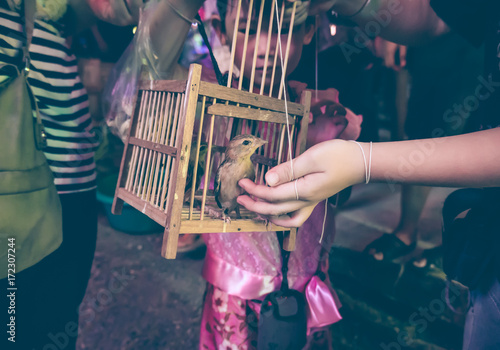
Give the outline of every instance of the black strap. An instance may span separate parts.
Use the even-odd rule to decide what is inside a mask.
[[[290,254],[290,252],[283,249],[283,245],[284,237],[285,232],[281,231],[280,230],[277,234],[277,235],[281,250],[282,262],[282,282],[280,290],[285,291],[289,290],[289,286],[287,274],[288,274],[288,265]]]
[[[29,59],[29,48],[31,44],[32,40],[33,33],[34,27],[34,18],[36,10],[36,4],[35,0],[24,0],[24,27],[26,38],[26,44],[23,48],[23,62],[28,69],[30,64]]]
[[[200,17],[198,12],[194,18],[198,21],[198,25],[199,31],[209,51],[209,52],[213,66],[219,85],[224,86],[228,85],[227,84],[227,77],[222,75],[222,74],[219,67],[214,55],[207,35],[205,29],[203,22]]]

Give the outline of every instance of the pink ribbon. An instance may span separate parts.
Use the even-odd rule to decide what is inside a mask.
[[[228,293],[247,300],[256,299],[262,299],[268,294],[280,288],[282,279],[281,275],[273,276],[264,276],[255,274],[241,269],[227,262],[207,251],[207,253],[203,267],[202,275],[205,280]],[[301,281],[296,281],[293,287],[298,290],[303,289],[308,305],[307,315],[308,334],[311,334],[311,329],[323,327],[338,322],[342,318],[338,310],[336,299],[328,285],[317,276],[313,276],[306,284]]]
[[[234,295],[246,300],[258,299],[280,288],[281,282],[281,276],[266,276],[255,274],[251,272],[243,270],[233,265],[228,263],[219,257],[213,254],[208,249],[205,259],[202,272],[202,277],[207,281],[231,295]]]
[[[309,307],[307,316],[308,336],[312,328],[320,328],[340,321],[342,318],[338,310],[335,298],[327,284],[315,275],[310,280],[305,289],[304,293]]]

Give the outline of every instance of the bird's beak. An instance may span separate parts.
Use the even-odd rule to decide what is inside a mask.
[[[268,143],[268,141],[264,140],[259,138],[256,143],[256,147],[257,149],[262,146]]]

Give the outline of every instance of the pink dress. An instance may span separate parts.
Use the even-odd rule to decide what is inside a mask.
[[[257,338],[257,319],[260,312],[260,303],[267,294],[280,289],[282,279],[281,270],[281,249],[275,232],[253,232],[251,233],[226,233],[204,234],[207,251],[202,274],[208,283],[204,302],[199,349],[207,350],[216,350],[255,349]],[[288,278],[289,286],[305,294],[308,306],[308,349],[312,344],[328,350],[331,345],[327,326],[341,319],[338,309],[340,305],[328,278],[328,254],[332,245],[335,233],[334,210],[330,205],[327,212],[323,238],[320,243],[325,215],[325,202],[321,202],[314,210],[311,216],[299,229],[297,235],[296,249],[291,253],[288,265]],[[336,137],[358,138],[362,116],[355,116],[352,112],[346,118],[352,127],[339,131]],[[338,102],[338,96],[336,92],[332,94],[333,88],[321,94],[318,104],[325,106],[325,100]],[[306,84],[296,83],[292,85],[298,97]],[[313,100],[312,109],[322,110]]]
[[[272,232],[254,232],[250,233],[208,234],[203,235],[208,249],[202,274],[208,283],[204,304],[200,340],[200,349],[255,349],[256,339],[256,318],[260,311],[260,304],[252,300],[262,300],[267,294],[280,288],[282,279],[281,272],[281,251],[276,234]],[[325,335],[312,335],[327,326],[341,319],[335,295],[326,276],[328,271],[328,253],[331,247],[335,231],[334,226],[333,209],[328,213],[322,245],[319,242],[322,231],[325,206],[323,202],[318,205],[311,216],[298,231],[296,249],[290,255],[288,276],[290,287],[305,293],[309,305],[308,326],[309,341],[320,341]],[[326,280],[321,280],[320,275]]]

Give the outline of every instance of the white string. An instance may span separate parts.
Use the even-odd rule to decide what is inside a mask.
[[[317,101],[318,99],[318,90],[319,73],[318,75],[319,69],[319,32],[316,32],[315,39],[315,97]],[[325,231],[326,222],[328,210],[328,199],[326,199],[325,202],[325,210],[322,228],[322,232],[319,240],[319,244],[321,244],[322,243]],[[318,19],[319,19],[318,15],[316,16],[315,17],[315,23],[317,29],[318,27]]]
[[[282,75],[281,77],[282,81],[285,105],[285,110],[287,126],[287,131],[289,146],[289,151],[290,163],[291,167],[292,179],[295,179],[295,185],[296,199],[300,200],[298,192],[297,183],[298,179],[295,178],[293,166],[292,149],[290,130],[289,123],[289,115],[287,105],[287,95],[285,81],[284,62],[283,55],[283,51],[281,41],[281,34],[279,31],[278,36],[278,44],[281,64],[282,70]],[[322,230],[321,236],[319,242],[321,245],[325,230],[327,216],[328,210],[328,198],[325,201],[325,212],[323,221]],[[277,1],[275,2],[276,12],[276,20],[278,28],[281,28],[281,23],[280,25],[278,15],[279,11]],[[317,95],[317,88],[316,93]]]
[[[280,29],[278,35],[278,43],[281,65],[282,72],[281,76],[283,88],[285,105],[285,110],[287,126],[287,131],[289,147],[289,155],[291,168],[292,180],[295,179],[294,171],[293,167],[292,148],[292,144],[290,132],[289,120],[289,116],[287,102],[287,95],[285,82],[285,78],[283,52],[281,41],[281,24],[278,17],[279,10],[278,5],[276,0],[275,2],[276,20],[278,28]]]
[[[315,18],[316,33],[315,38],[315,97],[317,101],[318,99],[318,82],[319,78],[318,74],[319,58],[319,30],[318,32],[316,28],[317,28],[319,27],[318,23],[319,15],[316,15]]]
[[[323,221],[322,230],[322,231],[319,242],[321,245],[324,235],[326,222],[328,210],[328,199],[326,199],[325,202],[325,212]]]
[[[354,140],[350,140],[350,142],[353,142],[358,145],[362,153],[364,163],[365,173],[365,183],[368,184],[371,176],[371,172],[372,154],[372,147],[373,143],[371,142],[370,141],[369,156],[369,163],[367,163],[367,158],[364,150],[360,143]]]
[[[368,184],[370,180],[371,175],[372,159],[372,148],[373,144],[370,140],[369,160],[368,167],[368,173],[366,181],[366,184]]]

